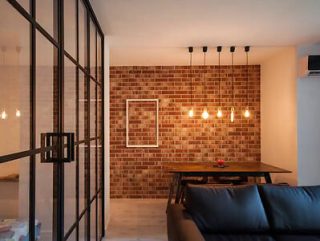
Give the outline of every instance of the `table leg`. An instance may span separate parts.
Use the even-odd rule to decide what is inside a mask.
[[[272,180],[270,174],[271,173],[264,173],[265,180],[267,184],[272,184]]]
[[[181,182],[182,176],[181,174],[178,174],[177,181],[176,179],[177,184],[177,188],[176,192],[175,203],[177,204],[179,203],[182,190]]]
[[[175,187],[175,184],[177,179],[176,174],[173,174],[171,183],[170,184],[169,188],[169,192],[167,204],[167,210],[168,208],[171,203],[172,198]]]

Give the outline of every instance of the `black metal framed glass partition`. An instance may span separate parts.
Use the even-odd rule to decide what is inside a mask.
[[[88,0],[0,0],[0,7],[0,161],[0,224],[2,228],[0,232],[0,240],[20,237],[18,240],[43,241],[78,241],[101,240],[104,235],[104,134],[104,88],[103,33]]]

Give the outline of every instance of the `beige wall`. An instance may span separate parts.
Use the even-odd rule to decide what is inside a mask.
[[[297,77],[297,89],[298,101],[297,105],[298,119],[298,160],[299,165],[298,172],[298,185],[320,185],[320,177],[319,173],[320,167],[320,150],[319,146],[320,142],[320,128],[319,124],[320,114],[319,109],[320,97],[319,93],[320,89],[320,77]],[[297,47],[297,60],[308,55],[320,55],[320,44],[307,44],[305,45],[301,45]]]
[[[274,183],[285,182],[292,184],[297,184],[297,125],[296,82],[296,49],[293,47],[289,47],[271,57],[262,63],[261,68],[261,157],[263,162],[290,170],[293,174],[275,174],[272,176]]]

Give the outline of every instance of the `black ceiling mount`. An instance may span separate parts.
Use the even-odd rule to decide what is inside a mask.
[[[193,51],[193,47],[191,45],[189,48],[188,46],[189,53],[192,53]]]
[[[208,48],[207,46],[203,46],[203,51],[204,53],[207,52]]]
[[[235,46],[231,46],[230,48],[230,52],[235,52]]]
[[[217,46],[217,52],[221,52],[222,50],[222,46]]]
[[[250,50],[250,46],[246,46],[244,47],[245,51],[245,52],[249,52]]]

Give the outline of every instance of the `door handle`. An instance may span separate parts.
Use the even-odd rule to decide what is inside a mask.
[[[42,133],[41,136],[41,148],[43,149],[41,153],[41,162],[44,163],[70,162],[74,161],[74,154],[75,150],[74,147],[75,143],[74,142],[74,133]],[[65,148],[67,148],[66,155],[65,157]]]

